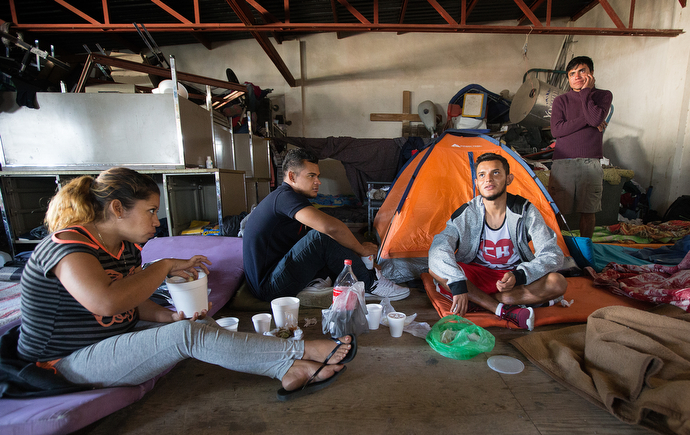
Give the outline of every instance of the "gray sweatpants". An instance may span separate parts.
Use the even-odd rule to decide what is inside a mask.
[[[231,332],[219,327],[213,319],[207,318],[196,322],[185,320],[112,337],[74,352],[56,363],[55,368],[69,381],[76,384],[87,384],[102,388],[107,387],[137,385],[161,373],[173,365],[187,358],[192,358],[236,371],[267,376],[281,379],[296,360],[304,355],[304,341],[286,340],[254,334]]]

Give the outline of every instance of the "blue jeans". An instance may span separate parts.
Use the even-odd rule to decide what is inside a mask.
[[[284,296],[295,296],[324,269],[328,270],[328,275],[335,279],[344,267],[344,259],[351,259],[353,271],[358,280],[364,282],[366,292],[370,289],[376,279],[375,272],[366,268],[359,255],[353,251],[341,245],[329,236],[311,229],[303,238],[299,240],[283,258],[269,273],[263,283],[259,295],[254,295],[265,301]]]

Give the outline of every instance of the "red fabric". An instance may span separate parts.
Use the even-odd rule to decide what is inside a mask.
[[[633,265],[622,265],[615,263],[609,263],[599,274],[590,268],[585,268],[592,277],[595,285],[605,288],[615,294],[626,296],[633,299],[658,303],[665,303],[674,305],[690,313],[690,252],[688,252],[682,261],[676,266],[668,266],[653,264],[639,266]]]
[[[535,326],[562,323],[585,323],[590,314],[600,308],[608,306],[623,306],[646,310],[652,309],[653,304],[640,301],[617,295],[594,286],[591,279],[584,277],[567,278],[568,286],[564,298],[567,302],[574,301],[570,307],[564,307],[559,304],[549,307],[535,308]],[[427,295],[441,318],[450,314],[451,302],[437,291],[432,276],[424,272],[421,276]],[[481,327],[488,327],[495,326],[509,328],[508,321],[499,319],[495,314],[488,311],[483,310],[478,312],[466,313],[465,317]]]

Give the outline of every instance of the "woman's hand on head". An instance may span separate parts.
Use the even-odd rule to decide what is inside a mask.
[[[187,278],[191,275],[194,279],[198,279],[198,268],[202,270],[208,275],[209,273],[207,266],[213,264],[204,255],[196,255],[191,258],[186,260],[178,259],[174,259],[173,264],[168,274],[171,275]]]

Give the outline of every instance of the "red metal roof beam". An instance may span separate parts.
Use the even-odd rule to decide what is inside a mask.
[[[254,0],[247,0],[247,2],[259,12],[263,19],[265,23],[272,23],[279,22],[279,20],[263,7]],[[283,40],[282,36],[274,32],[272,35],[278,44],[282,44]],[[287,3],[287,0],[285,0],[286,4],[285,7],[289,9],[289,6]],[[289,17],[289,10],[288,11],[285,17]]]
[[[102,0],[102,7],[104,18],[104,23],[106,24],[110,24],[108,7],[107,0]]]
[[[238,17],[248,29],[250,33],[264,50],[291,88],[296,86],[296,81],[283,61],[279,54],[266,35],[261,27],[275,25],[273,24],[268,24],[261,26],[257,26],[247,3],[245,0],[226,0]]]
[[[629,15],[629,23],[628,27],[631,28],[633,28],[634,13],[635,7],[635,0],[631,0],[631,3]]]
[[[536,12],[536,9],[545,1],[543,0],[536,0],[530,7],[531,12]],[[518,19],[518,25],[521,25],[528,17],[524,14],[522,17]],[[547,17],[547,20],[549,20],[550,17]]]
[[[363,24],[370,24],[372,23],[368,20],[360,13],[346,0],[338,0],[339,3],[347,8],[348,11]]]
[[[172,16],[181,22],[185,24],[191,25],[195,23],[193,23],[181,14],[176,11],[171,7],[166,4],[161,0],[151,0],[151,2],[155,4]],[[193,31],[191,33],[194,38],[206,48],[211,51],[212,46],[210,41],[201,34],[197,32]],[[195,17],[198,21],[198,0],[195,0]]]
[[[11,15],[13,23],[18,24],[18,18],[16,12],[15,3],[14,5],[14,0],[9,0],[9,3]]]
[[[617,28],[622,29],[626,28],[623,22],[618,16],[607,0],[599,0],[599,4],[602,6],[605,11],[609,16]]]
[[[445,19],[448,24],[452,25],[457,26],[458,24],[436,0],[427,0],[430,5]]]
[[[523,0],[514,0],[514,1],[522,11],[535,27],[542,27],[542,25],[538,18],[536,16],[524,2]]]
[[[69,10],[92,24],[97,25],[103,24],[91,17],[87,14],[81,11],[75,7],[63,0],[54,0],[55,2]]]
[[[599,2],[598,0],[593,0],[592,2],[587,5],[582,9],[574,15],[571,17],[571,21],[576,21],[600,3]]]

